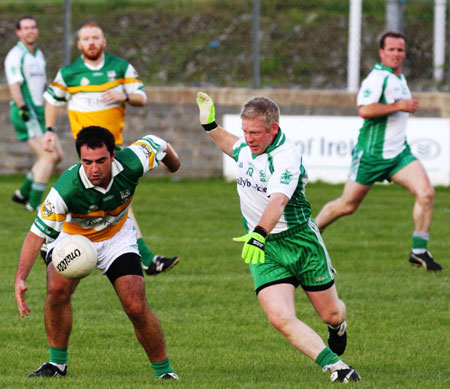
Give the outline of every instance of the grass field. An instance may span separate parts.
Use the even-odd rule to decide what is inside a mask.
[[[68,377],[61,379],[28,379],[25,375],[49,359],[43,321],[43,304],[45,293],[45,276],[43,263],[37,262],[29,277],[27,300],[33,312],[26,318],[21,320],[14,298],[13,283],[20,247],[34,216],[8,200],[21,180],[20,176],[0,177],[0,199],[4,206],[0,229],[0,339],[2,352],[0,356],[1,388],[140,388],[149,387],[212,388],[330,388],[329,373],[324,374],[316,364],[300,354],[269,325],[255,298],[250,275],[239,255],[241,246],[230,240],[243,232],[234,184],[216,180],[190,180],[144,179],[137,192],[134,209],[146,239],[156,253],[182,256],[181,263],[169,273],[146,279],[148,300],[162,321],[171,361],[181,380],[177,382],[161,382],[157,381],[109,282],[97,271],[81,282],[73,298],[74,326],[70,344]],[[348,309],[349,343],[343,360],[355,366],[362,377],[359,388],[449,388],[450,384],[448,357],[450,348],[449,282],[450,188],[437,188],[430,248],[434,256],[446,268],[441,274],[431,274],[421,269],[411,267],[408,262],[412,228],[411,213],[413,199],[406,191],[396,186],[375,186],[359,211],[331,226],[323,236],[337,271],[337,288]],[[314,216],[325,202],[339,195],[342,185],[308,184],[307,195],[313,206]],[[297,315],[325,338],[326,328],[314,312],[302,291],[297,290]]]

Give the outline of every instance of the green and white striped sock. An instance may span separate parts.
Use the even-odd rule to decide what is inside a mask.
[[[29,205],[35,209],[39,207],[42,201],[42,198],[47,186],[47,184],[33,182],[31,186],[31,190],[29,198]]]

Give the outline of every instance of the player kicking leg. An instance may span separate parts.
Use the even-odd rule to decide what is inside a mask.
[[[326,346],[318,334],[308,326],[297,318],[295,311],[295,285],[288,283],[281,283],[266,287],[258,292],[258,299],[271,324],[286,337],[289,342],[297,349],[306,356],[312,359],[321,366],[323,371],[328,371],[332,374],[330,378],[332,382],[340,382],[359,381],[361,378],[354,368],[344,363],[333,349]],[[340,311],[336,316],[337,321],[343,315]],[[319,299],[324,297],[322,293]],[[307,294],[311,300],[310,293]]]
[[[327,324],[329,333],[328,344],[330,349],[339,356],[343,354],[346,348],[347,340],[347,323],[345,319],[346,313],[345,304],[338,297],[335,285],[333,285],[325,290],[312,291],[306,290],[305,291],[312,304],[324,323]]]
[[[414,230],[412,240],[412,246],[409,261],[412,265],[422,267],[429,271],[442,271],[443,267],[433,259],[432,254],[428,251],[429,231],[432,222],[434,199],[434,189],[422,164],[417,159],[405,166],[392,176],[392,181],[408,189],[416,198],[413,209]]]

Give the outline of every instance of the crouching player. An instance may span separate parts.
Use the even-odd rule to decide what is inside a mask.
[[[114,136],[103,127],[89,126],[80,131],[76,140],[76,148],[81,161],[65,171],[48,194],[23,244],[15,280],[15,295],[21,317],[27,316],[30,311],[25,299],[26,280],[42,245],[45,240],[52,240],[48,247],[47,264],[51,263],[51,250],[61,238],[70,234],[84,235],[94,243],[98,254],[97,266],[110,280],[134,328],[136,335],[146,352],[157,377],[163,379],[178,379],[171,366],[167,354],[163,332],[158,317],[150,308],[146,298],[144,280],[136,238],[136,232],[128,212],[139,179],[148,171],[163,163],[172,173],[179,169],[180,164],[177,154],[171,146],[163,140],[154,136],[146,136],[116,154]],[[50,377],[65,376],[67,371],[68,345],[72,324],[71,297],[80,280],[70,280],[57,273],[53,265],[47,265],[47,295],[44,308],[45,327],[50,351],[50,360],[31,373],[28,377]]]

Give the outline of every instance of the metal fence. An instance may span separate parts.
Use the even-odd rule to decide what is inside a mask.
[[[86,22],[95,21],[103,27],[108,41],[107,51],[127,59],[134,65],[147,86],[158,85],[212,86],[319,89],[347,89],[350,0],[95,0],[1,0],[0,5],[0,55],[3,59],[15,42],[15,20],[27,13],[37,18],[40,29],[39,45],[46,55],[48,66],[47,74],[50,81],[65,61],[73,60],[79,54],[76,48],[76,29]],[[362,0],[359,77],[363,78],[378,60],[377,47],[378,36],[387,28],[392,5],[397,6],[399,27],[407,35],[407,58],[404,70],[411,89],[417,91],[431,90],[450,91],[448,66],[444,65],[442,79],[436,82],[433,41],[435,0]],[[448,36],[443,54],[448,58]],[[2,60],[0,82],[5,82]],[[258,38],[259,46],[255,46],[254,36]]]

